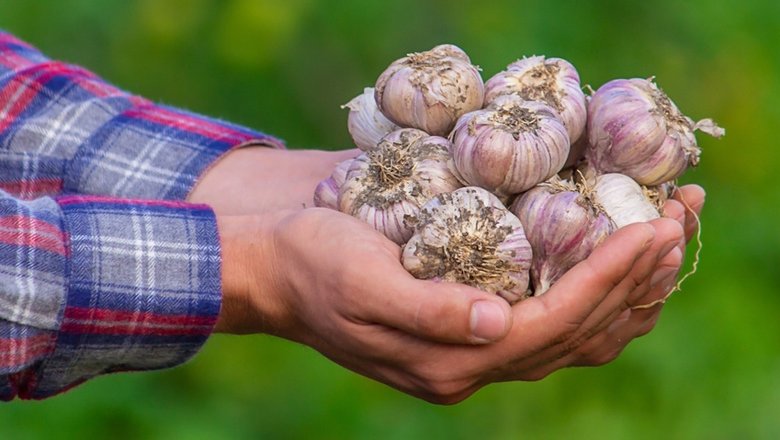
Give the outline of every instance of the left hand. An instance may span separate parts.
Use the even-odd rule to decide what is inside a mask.
[[[337,163],[355,157],[361,152],[356,149],[337,151],[303,150],[281,150],[264,147],[245,147],[227,153],[205,172],[186,200],[192,203],[202,203],[210,205],[218,215],[242,215],[259,214],[275,211],[313,207],[313,194],[318,182],[330,176]]]

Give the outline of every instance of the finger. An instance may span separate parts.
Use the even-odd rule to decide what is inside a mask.
[[[684,227],[686,220],[686,209],[679,201],[670,199],[666,201],[663,207],[663,211],[664,217],[671,218],[677,221]]]
[[[673,199],[682,204],[686,211],[685,222],[684,227],[685,231],[686,241],[690,241],[697,231],[699,227],[699,222],[698,218],[704,205],[706,193],[703,188],[697,185],[691,184],[678,188],[673,195]]]
[[[655,228],[655,238],[650,248],[637,259],[629,272],[615,287],[605,299],[587,318],[582,324],[582,328],[586,334],[595,334],[607,326],[621,313],[633,305],[649,291],[652,282],[651,277],[658,266],[658,262],[664,258],[670,253],[676,250],[682,238],[682,228],[678,222],[667,219],[657,219],[650,223]]]
[[[378,271],[369,268],[361,276],[367,286],[381,279],[385,283],[380,297],[364,301],[361,306],[362,310],[361,319],[399,329],[419,338],[439,342],[477,344],[483,344],[501,339],[507,334],[512,322],[511,308],[507,302],[499,297],[465,285],[454,283],[416,280],[399,265],[396,262],[391,271],[387,266]]]
[[[653,328],[662,308],[660,301],[655,307],[644,309],[627,309],[605,329],[589,340],[578,351],[579,356],[576,361],[575,365],[601,365],[611,361],[623,349],[617,346],[623,343],[623,346],[635,338],[645,335]],[[673,287],[682,261],[682,254],[676,246],[669,254],[662,258],[656,270],[651,278],[649,293],[638,300],[639,304],[648,304],[664,298]]]
[[[499,348],[510,351],[512,347],[525,346],[531,351],[542,352],[552,349],[561,351],[560,344],[569,344],[572,339],[576,339],[581,325],[604,300],[612,290],[630,271],[634,264],[647,250],[653,242],[656,230],[649,224],[635,224],[619,230],[596,248],[589,258],[577,265],[568,272],[544,295],[527,299],[513,307],[514,323],[509,335]],[[494,355],[513,358],[515,353],[497,351]]]

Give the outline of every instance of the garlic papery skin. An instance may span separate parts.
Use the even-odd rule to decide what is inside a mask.
[[[386,135],[375,148],[360,155],[352,161],[338,199],[339,210],[364,221],[393,241],[399,244],[406,242],[413,233],[413,227],[407,223],[418,215],[420,206],[438,194],[452,191],[463,186],[452,171],[453,167],[449,141],[445,137],[431,136],[418,129],[400,129]]]
[[[699,130],[716,137],[724,136],[725,131],[708,118],[695,123],[688,117],[682,114],[677,107],[651,79],[619,79],[608,82],[597,90],[589,102],[588,132],[590,147],[587,156],[594,167],[601,173],[615,172],[627,175],[644,185],[655,185],[676,179],[690,166],[695,166],[699,163],[700,150],[693,132]]]
[[[338,210],[338,198],[341,186],[345,183],[347,173],[353,159],[347,159],[337,164],[330,176],[319,183],[315,189],[313,197],[313,202],[316,207],[323,207],[335,210]]]
[[[552,107],[558,112],[572,142],[580,138],[586,125],[586,99],[580,85],[580,77],[572,64],[562,58],[546,58],[542,56],[534,56],[521,59],[507,66],[507,69],[491,77],[485,84],[485,105],[489,105],[496,98],[503,95],[514,94],[525,100],[540,101]]]
[[[355,144],[360,150],[365,151],[374,148],[385,135],[400,128],[384,116],[377,107],[374,95],[375,89],[370,87],[363,90],[365,91],[341,107],[349,109],[348,122],[348,130]]]
[[[592,190],[583,184],[576,184],[572,181],[553,178],[538,185],[517,198],[510,207],[510,211],[520,218],[533,251],[533,258],[530,270],[534,296],[542,295],[567,271],[589,256],[593,249],[614,231],[614,227],[610,219],[599,204],[594,202]]]
[[[529,270],[532,258],[532,251],[519,219],[507,210],[498,198],[482,188],[466,187],[451,192],[438,195],[423,206],[415,222],[415,233],[403,248],[402,263],[407,270],[418,279],[433,279],[466,284],[499,295],[512,304],[529,296]]]
[[[447,135],[462,114],[481,108],[484,97],[484,86],[478,68],[471,64],[469,57],[459,48],[453,45],[439,45],[428,51],[410,54],[392,63],[378,78],[375,88],[375,98],[378,107],[385,116],[399,126],[417,128],[433,135]]]
[[[554,109],[542,103],[534,101],[525,101],[513,94],[497,97],[489,107],[466,114],[459,119],[452,134],[455,165],[460,176],[470,185],[482,187],[501,196],[518,194],[551,177],[561,170],[569,154],[569,138],[566,130]]]
[[[625,175],[616,173],[608,173],[596,177],[593,187],[593,200],[601,206],[617,228],[639,222],[646,222],[660,217],[659,211],[652,201],[648,199],[645,190],[631,178]]]

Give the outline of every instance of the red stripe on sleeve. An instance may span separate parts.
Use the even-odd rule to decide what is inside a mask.
[[[17,339],[5,338],[0,338],[0,367],[11,367],[24,365],[35,359],[48,354],[54,350],[55,344],[55,337],[53,333],[46,333],[35,336]]]
[[[158,335],[165,336],[188,335],[209,335],[217,318],[213,317],[178,315],[162,315],[145,312],[138,312],[104,309],[96,309],[73,307],[68,307],[65,311],[60,330],[64,332],[111,335]]]
[[[63,231],[51,224],[34,218],[17,215],[0,217],[0,243],[6,243],[18,246],[20,245],[34,247],[62,255],[66,255],[66,250],[64,244],[65,239]]]
[[[60,193],[63,187],[63,180],[59,178],[33,178],[33,179],[18,181],[0,181],[0,189],[1,189],[21,199],[32,199],[47,195],[52,195]]]

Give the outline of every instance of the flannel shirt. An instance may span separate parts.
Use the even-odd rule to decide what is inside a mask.
[[[259,132],[157,104],[117,89],[83,68],[50,60],[26,43],[0,30],[0,399],[26,398],[39,399],[57,394],[97,375],[119,371],[167,368],[186,361],[201,347],[213,329],[221,304],[221,255],[214,214],[208,206],[183,203],[199,176],[227,150],[242,145],[260,144],[281,147],[281,142]]]

